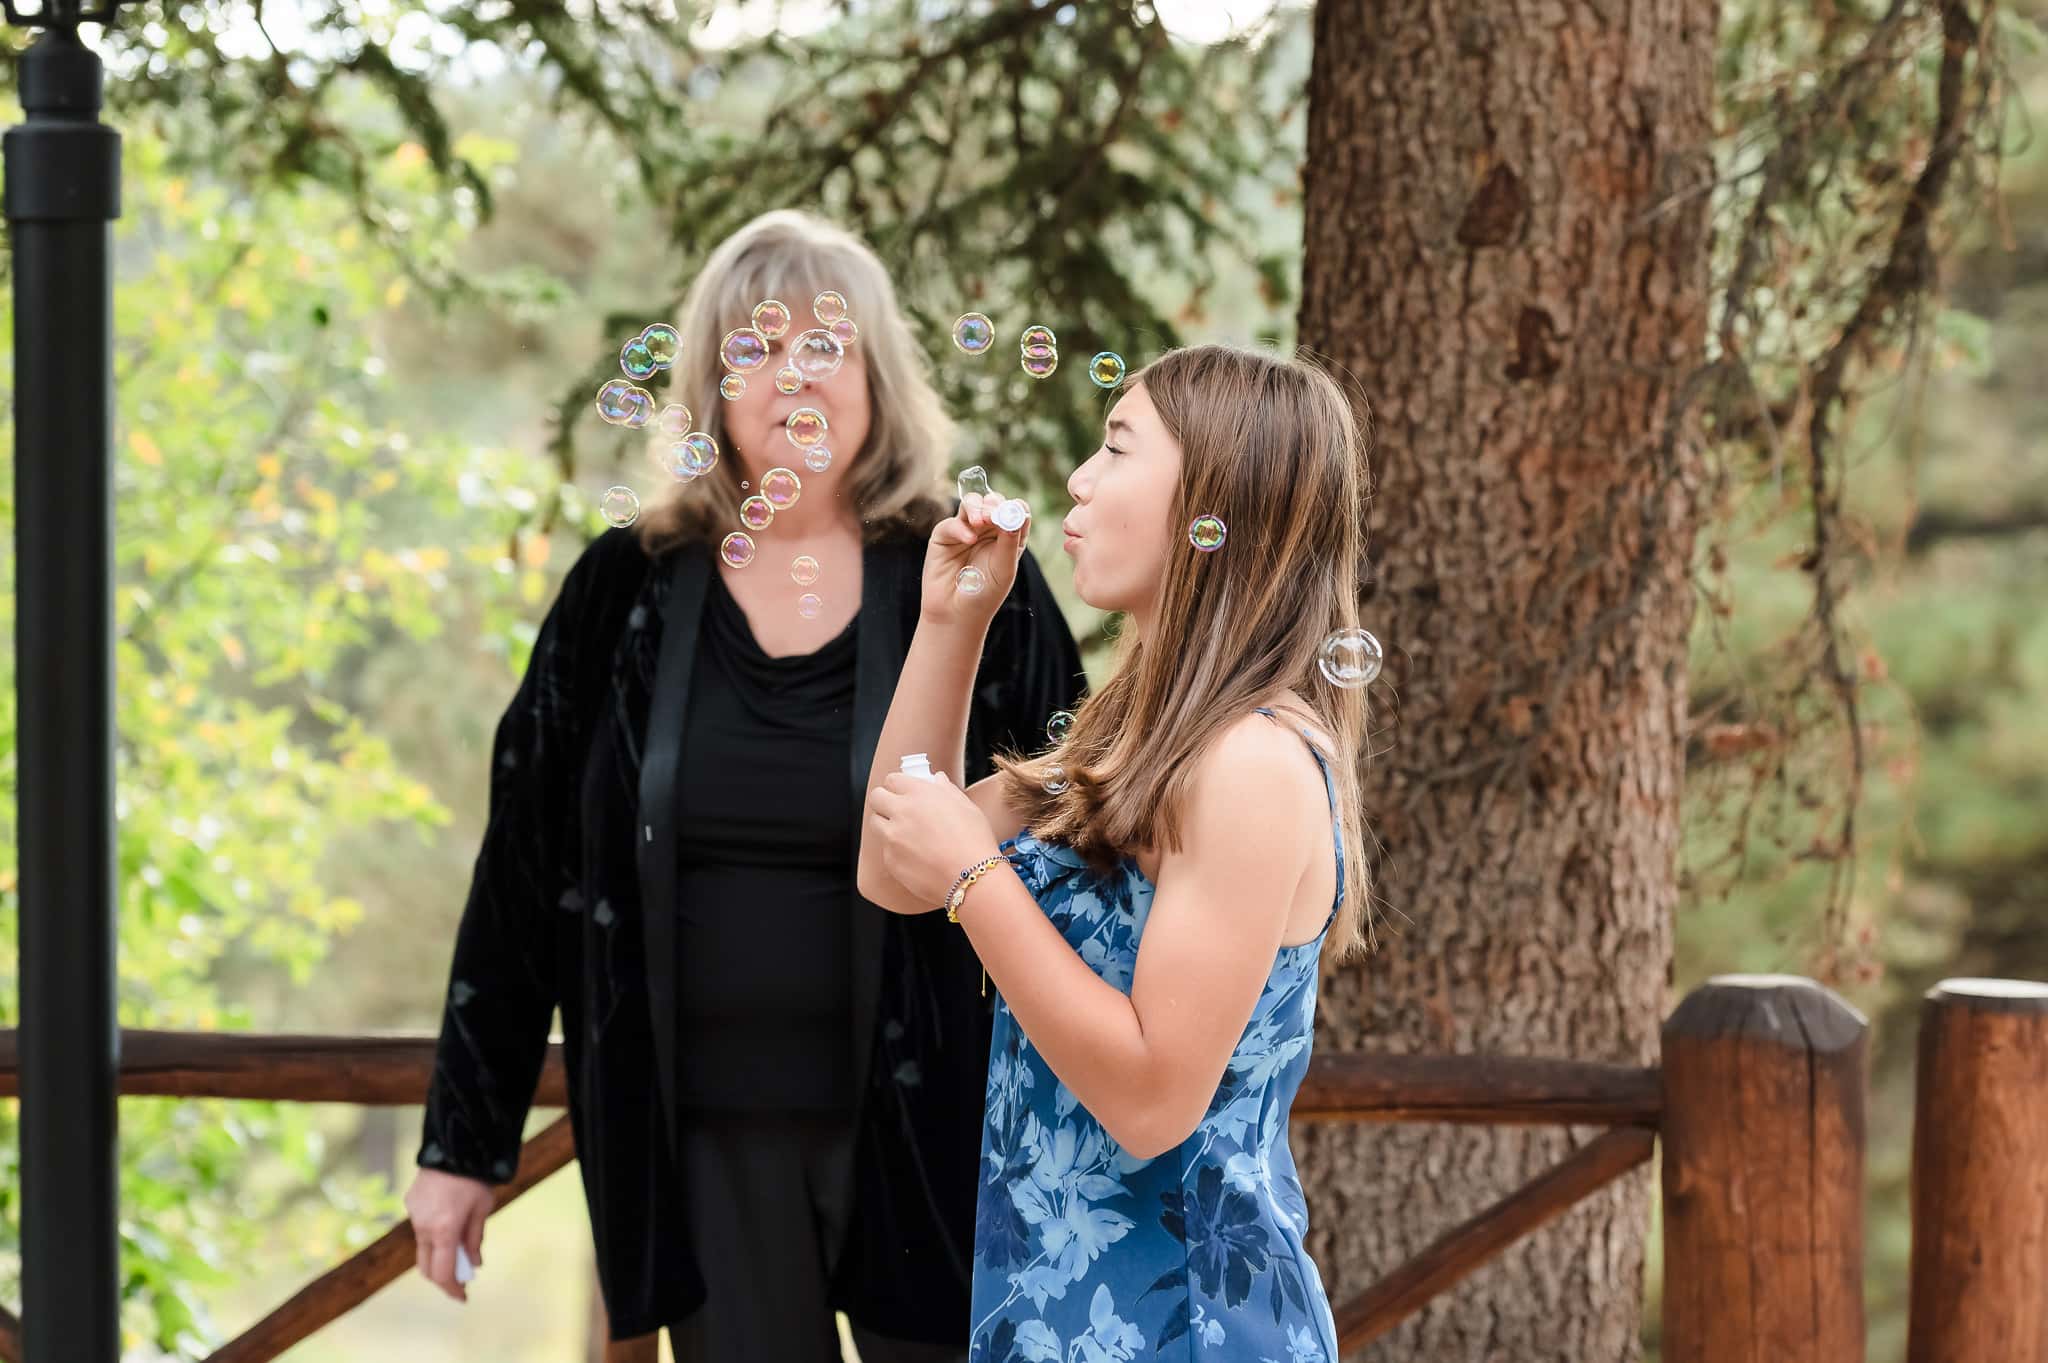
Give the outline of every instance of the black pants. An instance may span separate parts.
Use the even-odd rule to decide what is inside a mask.
[[[844,1117],[742,1113],[693,1115],[686,1119],[681,1149],[692,1236],[709,1295],[703,1308],[669,1332],[676,1363],[840,1363],[841,1349],[827,1290],[850,1219],[855,1131]],[[862,1363],[965,1363],[966,1348],[886,1338],[866,1330],[856,1320],[851,1329]]]

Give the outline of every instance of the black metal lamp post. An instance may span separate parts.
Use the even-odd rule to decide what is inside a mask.
[[[26,120],[4,135],[4,210],[13,249],[20,916],[23,1335],[25,1363],[114,1363],[119,1357],[116,1215],[118,1038],[114,985],[116,889],[113,750],[112,549],[111,221],[119,214],[119,135],[101,123],[102,64],[77,36],[80,23],[107,23],[116,1],[48,0],[33,14],[3,0],[7,22],[45,30],[19,60],[19,93]]]

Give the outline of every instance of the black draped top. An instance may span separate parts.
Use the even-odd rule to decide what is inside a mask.
[[[859,816],[847,781],[859,619],[811,654],[775,657],[761,650],[740,604],[715,573],[707,586],[684,728],[677,794],[678,899],[679,1105],[694,1110],[850,1110],[854,1082],[845,1041],[851,1018],[851,911],[855,878],[847,856]]]

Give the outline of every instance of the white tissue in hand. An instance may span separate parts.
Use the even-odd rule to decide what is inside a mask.
[[[992,514],[991,519],[998,528],[1007,533],[1015,533],[1023,527],[1029,515],[1028,504],[1020,499],[1013,498],[1005,500],[999,504]]]
[[[465,1284],[473,1280],[476,1271],[468,1256],[465,1247],[458,1245],[456,1252],[455,1280],[460,1284]]]

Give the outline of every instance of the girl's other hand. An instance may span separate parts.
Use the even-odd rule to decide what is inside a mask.
[[[888,774],[870,796],[869,807],[873,817],[865,837],[874,841],[884,870],[923,906],[900,911],[914,914],[941,908],[961,872],[998,851],[987,818],[964,791],[940,774],[930,781],[898,772]]]
[[[940,623],[986,626],[1012,588],[1031,523],[1029,516],[1015,532],[1004,531],[993,522],[992,514],[1003,499],[993,494],[971,494],[963,500],[959,512],[936,525],[929,539],[922,580],[921,617]],[[974,574],[963,581],[963,570],[972,569]]]

